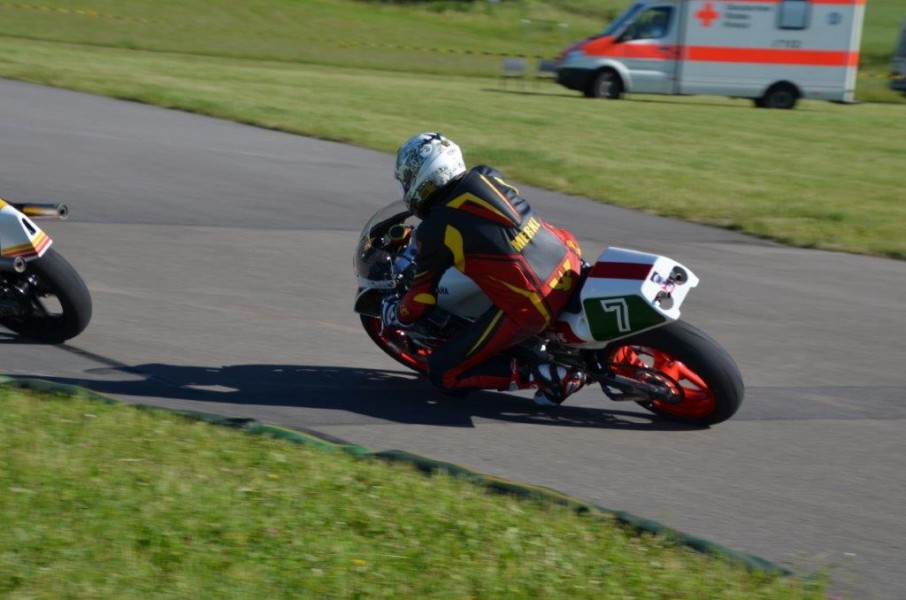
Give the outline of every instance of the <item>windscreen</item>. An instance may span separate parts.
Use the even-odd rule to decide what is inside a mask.
[[[405,221],[411,214],[402,202],[397,201],[383,208],[374,214],[362,230],[356,250],[354,261],[355,271],[361,287],[393,287],[391,269],[394,257],[383,246],[383,236],[392,225]]]
[[[637,3],[632,6],[613,21],[607,26],[601,35],[604,36],[618,36],[626,27],[646,5],[642,3]]]

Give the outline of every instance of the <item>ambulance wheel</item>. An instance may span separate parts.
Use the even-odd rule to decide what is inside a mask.
[[[760,106],[765,108],[784,109],[791,109],[795,107],[799,97],[799,92],[797,88],[791,84],[787,83],[777,83],[769,88],[761,99],[761,105],[756,102],[756,106]]]
[[[604,70],[597,75],[591,83],[585,93],[586,97],[593,98],[618,99],[623,95],[624,89],[623,83],[618,73],[612,70]]]

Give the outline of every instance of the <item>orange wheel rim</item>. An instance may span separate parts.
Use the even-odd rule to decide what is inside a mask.
[[[623,377],[640,380],[640,373],[650,374],[656,377],[658,373],[665,377],[658,382],[670,388],[673,393],[683,396],[679,403],[670,403],[658,400],[651,400],[652,405],[662,411],[686,418],[700,418],[712,414],[716,406],[716,398],[709,385],[691,368],[668,353],[655,348],[635,346],[619,346],[610,353],[609,360],[614,370]]]

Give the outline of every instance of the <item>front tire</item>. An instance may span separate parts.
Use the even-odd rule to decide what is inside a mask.
[[[92,303],[90,294],[83,280],[69,262],[52,247],[39,258],[28,263],[25,272],[19,276],[30,286],[27,313],[0,319],[1,325],[21,335],[43,343],[59,344],[80,334],[89,324],[92,313]]]
[[[421,374],[427,374],[427,360],[430,353],[423,348],[414,346],[409,340],[403,330],[397,329],[384,328],[382,320],[378,317],[360,314],[360,318],[365,331],[375,344],[388,355],[401,364]]]
[[[744,385],[740,371],[731,357],[714,339],[688,323],[678,321],[613,343],[605,349],[607,360],[619,375],[670,388],[675,402],[656,400],[638,402],[642,406],[663,418],[695,425],[711,425],[725,421],[737,413],[744,396]]]
[[[585,92],[586,97],[593,98],[614,99],[618,99],[622,97],[624,90],[624,84],[618,73],[613,70],[609,69],[601,72],[594,78]]]

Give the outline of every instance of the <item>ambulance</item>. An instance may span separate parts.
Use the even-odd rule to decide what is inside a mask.
[[[625,93],[686,95],[703,94],[751,98],[757,107],[791,109],[802,98],[847,102],[854,100],[865,0],[640,0],[615,19],[602,33],[565,48],[557,62],[557,83],[592,98],[619,98]]]

